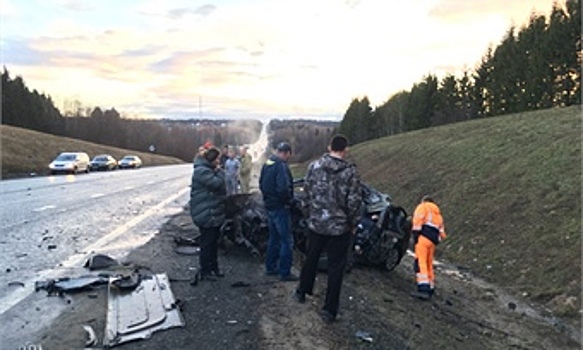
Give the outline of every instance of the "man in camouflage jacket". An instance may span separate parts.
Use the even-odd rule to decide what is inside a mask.
[[[344,160],[348,145],[348,139],[342,135],[335,135],[328,146],[329,152],[310,164],[306,175],[304,189],[306,196],[306,201],[309,205],[308,214],[308,224],[309,230],[307,246],[306,259],[301,271],[300,282],[294,294],[295,299],[299,302],[305,302],[305,294],[312,295],[320,255],[326,250],[328,260],[326,300],[322,309],[321,316],[324,322],[329,323],[335,320],[338,310],[342,282],[352,235],[359,219],[362,200],[361,184],[355,165]]]

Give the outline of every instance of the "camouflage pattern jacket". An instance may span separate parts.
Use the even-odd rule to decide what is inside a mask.
[[[361,212],[362,198],[362,193],[360,181],[355,165],[340,158],[333,157],[329,154],[325,154],[319,159],[310,164],[306,175],[304,189],[308,206],[308,226],[313,232],[324,235],[341,235],[352,230],[356,226]]]

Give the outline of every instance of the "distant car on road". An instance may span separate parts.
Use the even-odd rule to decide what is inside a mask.
[[[59,173],[67,173],[76,174],[79,172],[83,172],[88,173],[90,170],[90,159],[87,153],[81,152],[63,152],[56,157],[49,165],[50,173],[53,175]]]
[[[136,169],[141,167],[142,165],[142,161],[138,156],[134,155],[125,155],[118,163],[118,167],[121,169],[133,168]]]
[[[103,170],[106,171],[113,170],[117,169],[118,165],[118,164],[115,158],[114,158],[110,155],[106,154],[102,154],[94,157],[92,161],[90,163],[90,170],[93,171],[99,171]]]

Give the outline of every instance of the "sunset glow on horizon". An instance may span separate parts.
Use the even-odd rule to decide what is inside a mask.
[[[276,1],[260,0],[238,1],[137,0],[133,1],[101,0],[0,0],[2,60],[11,77],[21,76],[29,88],[51,96],[61,111],[76,100],[86,107],[114,108],[127,117],[169,118],[176,119],[205,117],[242,118],[314,118],[341,119],[352,99],[367,96],[373,106],[382,104],[397,92],[409,89],[427,75],[459,74],[465,70],[471,73],[489,47],[495,47],[513,24],[519,29],[527,23],[532,13],[549,16],[554,0],[412,0],[408,1],[364,0]]]

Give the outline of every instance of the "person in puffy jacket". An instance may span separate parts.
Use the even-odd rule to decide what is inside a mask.
[[[265,265],[267,275],[279,275],[280,280],[285,281],[297,281],[298,277],[291,273],[291,269],[293,257],[293,248],[294,244],[291,229],[291,211],[290,207],[293,197],[293,185],[292,176],[287,163],[292,153],[291,147],[288,143],[282,142],[276,147],[276,153],[271,155],[263,165],[260,173],[259,184],[267,213],[269,234]]]
[[[307,220],[309,229],[307,245],[306,259],[301,270],[300,282],[294,294],[294,298],[302,304],[305,300],[305,294],[312,295],[319,260],[322,252],[326,251],[328,267],[327,272],[327,288],[325,302],[320,315],[325,323],[330,323],[335,320],[338,312],[341,289],[350,244],[361,213],[362,195],[361,182],[355,165],[343,159],[348,149],[348,139],[342,135],[335,135],[328,146],[329,152],[309,165],[305,179],[304,189],[309,207]]]
[[[224,171],[220,168],[220,152],[216,147],[211,147],[201,155],[195,158],[191,185],[190,206],[190,213],[193,223],[200,229],[200,253],[199,257],[200,269],[199,271],[201,280],[213,280],[212,276],[221,277],[225,276],[220,270],[218,264],[218,241],[220,237],[220,229],[225,220],[225,200],[226,194],[225,175]]]
[[[439,208],[435,203],[432,197],[425,195],[421,200],[420,204],[415,209],[412,220],[412,231],[415,242],[415,261],[414,266],[416,275],[417,291],[416,295],[422,299],[429,299],[434,293],[434,283],[433,260],[436,246],[446,237],[443,219]]]

